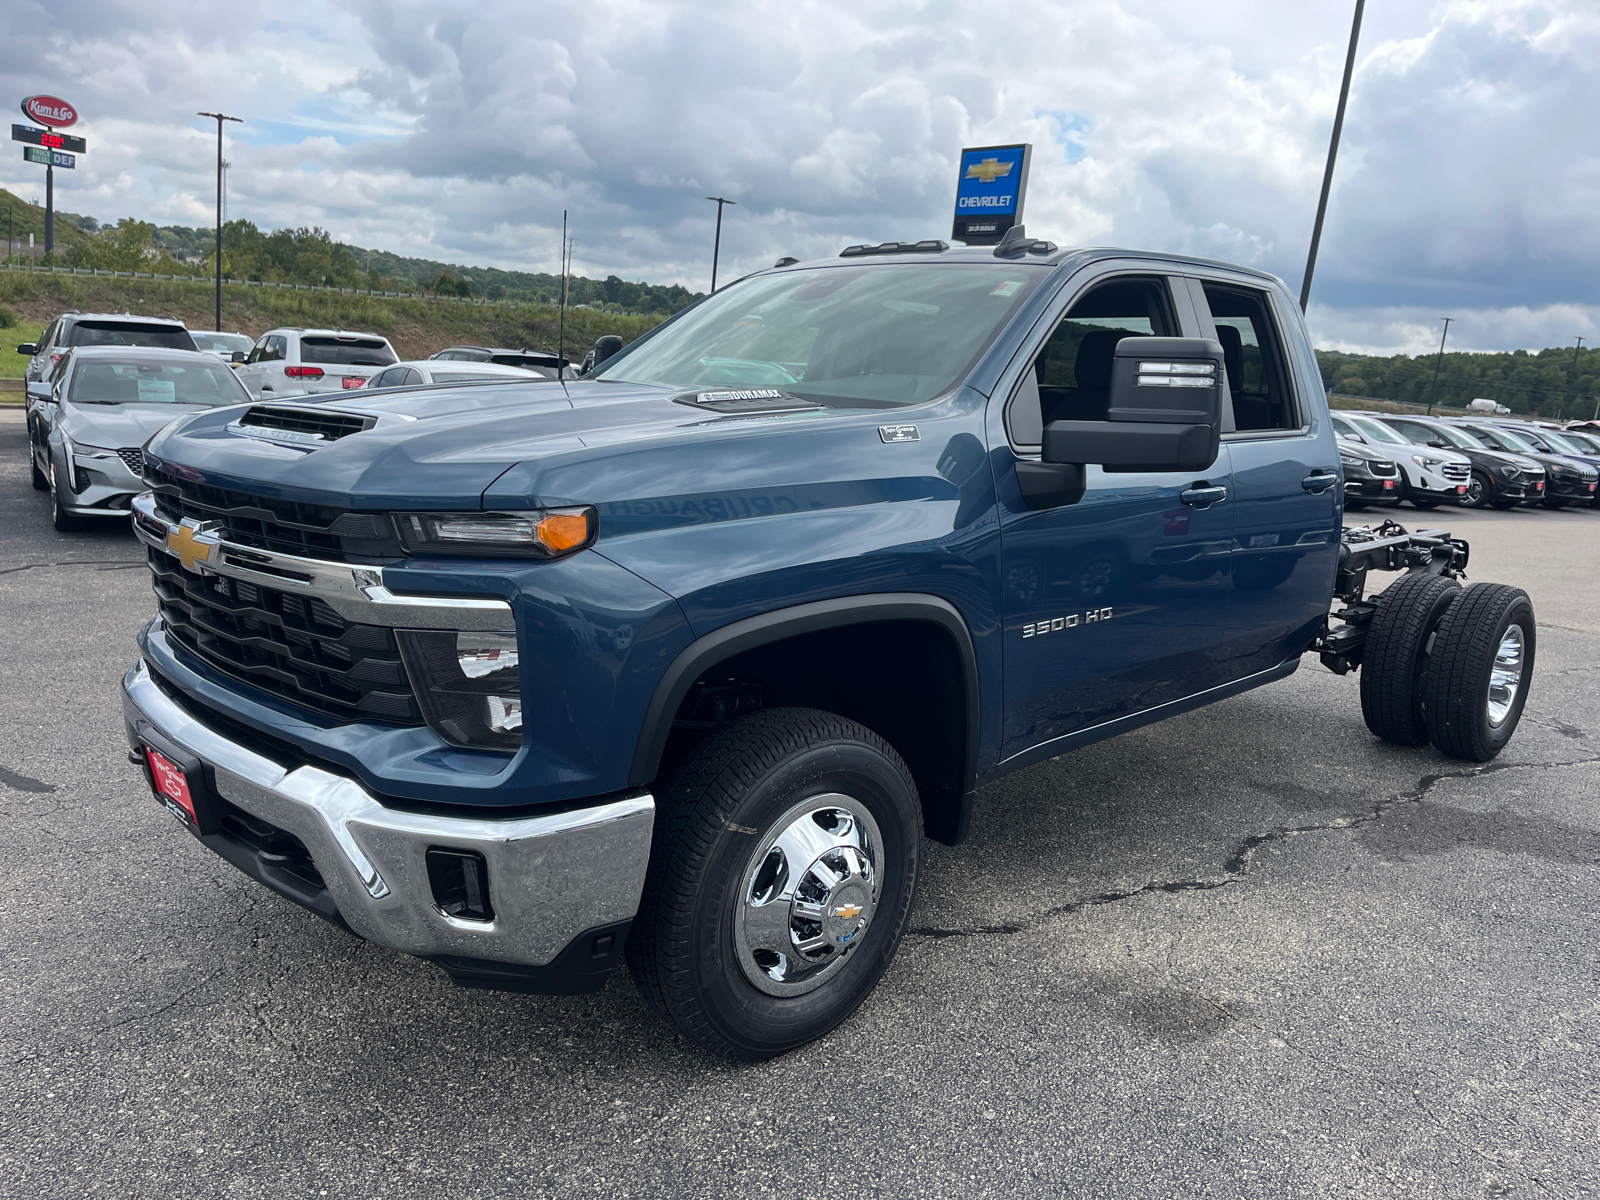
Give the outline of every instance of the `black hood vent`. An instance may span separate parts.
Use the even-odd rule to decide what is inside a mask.
[[[284,439],[299,444],[314,444],[318,442],[330,442],[373,427],[376,423],[376,416],[362,416],[315,407],[253,406],[236,422],[243,430],[275,431],[290,435]]]
[[[674,397],[675,402],[699,409],[727,415],[743,415],[815,410],[825,407],[819,403],[791,395],[779,389],[765,388],[725,389],[694,392]]]

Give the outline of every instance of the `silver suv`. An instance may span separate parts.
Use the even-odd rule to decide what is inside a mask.
[[[363,387],[369,378],[399,360],[387,339],[375,334],[334,329],[309,329],[284,326],[263,334],[236,373],[253,398],[278,399],[342,392]]]
[[[46,379],[69,348],[92,346],[144,347],[174,350],[197,350],[196,344],[183,323],[175,318],[138,316],[131,314],[82,313],[72,310],[59,316],[46,327],[38,343],[22,343],[17,348],[18,353],[33,356],[24,375],[27,382],[36,383]]]

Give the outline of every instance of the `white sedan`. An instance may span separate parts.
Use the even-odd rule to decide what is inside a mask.
[[[546,380],[546,376],[521,368],[488,363],[434,360],[429,359],[396,363],[370,379],[363,390],[369,392],[377,389],[451,383],[482,382],[498,379],[518,379],[529,382]]]

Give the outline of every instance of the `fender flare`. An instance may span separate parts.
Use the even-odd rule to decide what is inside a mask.
[[[843,597],[792,606],[730,623],[699,638],[679,653],[660,678],[643,720],[629,776],[629,786],[642,786],[655,780],[677,710],[694,682],[715,663],[757,647],[819,630],[884,621],[926,621],[940,626],[953,636],[962,665],[965,693],[967,733],[961,791],[969,796],[976,788],[981,708],[977,659],[968,625],[954,605],[940,597],[923,593],[881,593]]]

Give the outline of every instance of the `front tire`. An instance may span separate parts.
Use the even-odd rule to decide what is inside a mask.
[[[1431,739],[1440,752],[1465,761],[1485,762],[1495,757],[1511,738],[1522,714],[1533,673],[1536,647],[1536,625],[1530,598],[1520,589],[1501,584],[1480,584],[1467,588],[1440,623],[1430,666],[1424,680],[1424,706]]]
[[[686,1038],[713,1053],[744,1060],[768,1059],[820,1037],[846,1019],[870,993],[893,956],[907,920],[917,875],[922,827],[917,790],[900,756],[874,732],[836,715],[809,708],[763,710],[732,724],[703,743],[678,772],[658,812],[650,868],[626,950],[630,972],[651,1005]]]
[[[1468,482],[1467,490],[1460,502],[1464,507],[1482,509],[1488,505],[1493,493],[1492,483],[1484,472],[1474,470]]]

